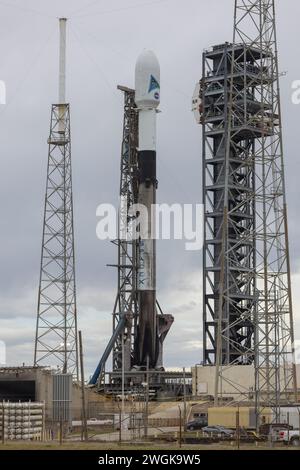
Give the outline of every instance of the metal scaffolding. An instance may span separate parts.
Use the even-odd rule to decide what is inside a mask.
[[[202,103],[201,107],[203,130],[203,195],[205,206],[204,301],[204,363],[216,365],[215,404],[219,404],[224,384],[230,382],[239,397],[249,398],[249,391],[231,381],[228,369],[235,365],[254,364],[257,423],[264,405],[273,408],[275,419],[279,417],[280,403],[297,400],[290,265],[281,117],[274,0],[235,0],[233,43],[220,45],[204,53],[203,64],[203,78],[200,83]]]
[[[229,116],[228,103],[230,80],[230,62],[233,48],[232,44],[222,44],[203,54],[203,79],[202,83],[203,129],[203,198],[205,206],[205,248],[203,253],[204,319],[204,364],[211,365],[217,363],[217,342],[218,314],[221,306],[223,313],[222,327],[226,328],[222,342],[220,362],[225,365],[233,363],[241,365],[251,364],[254,360],[253,341],[253,321],[252,317],[255,300],[254,232],[254,202],[247,196],[254,191],[254,171],[252,153],[255,132],[260,133],[253,125],[250,129],[239,128],[235,139],[236,145],[231,147],[227,165],[225,160],[227,129]],[[227,243],[230,250],[230,262],[225,270],[222,248],[224,200],[226,201],[228,214]],[[243,76],[250,77],[250,72],[246,70],[248,65],[240,62],[234,85],[242,88]],[[226,296],[220,304],[219,291],[222,281],[226,286]],[[247,106],[258,109],[259,105],[249,95]],[[243,54],[244,48],[240,47],[237,54]],[[239,105],[243,106],[243,100],[241,96]]]
[[[118,86],[118,89],[124,93],[124,110],[123,133],[121,149],[120,178],[120,200],[118,222],[118,239],[113,242],[118,248],[118,263],[110,266],[118,268],[118,289],[113,311],[113,331],[112,336],[103,354],[90,383],[97,384],[98,390],[103,390],[105,386],[105,366],[112,351],[113,371],[131,371],[134,354],[135,338],[137,334],[138,308],[137,278],[138,264],[138,241],[134,235],[136,214],[131,212],[132,206],[137,203],[138,191],[138,155],[137,151],[138,143],[138,119],[135,101],[135,91],[126,87]]]
[[[119,323],[122,318],[126,317],[126,327],[118,337],[113,348],[113,370],[117,371],[122,369],[122,357],[124,353],[124,367],[126,371],[130,370],[133,357],[134,357],[134,339],[137,333],[138,305],[137,282],[138,260],[138,241],[134,235],[136,214],[132,214],[130,210],[134,204],[138,203],[138,154],[137,150],[138,146],[138,116],[136,110],[134,90],[119,86],[118,89],[124,93],[124,112],[123,135],[121,150],[120,183],[119,228],[119,239],[114,242],[118,247],[118,290],[115,304],[113,312],[113,332],[116,330]]]

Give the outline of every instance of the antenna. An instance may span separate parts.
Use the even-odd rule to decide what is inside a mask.
[[[60,43],[59,62],[59,104],[65,104],[66,100],[66,32],[67,18],[59,18],[60,39]]]
[[[67,18],[60,18],[59,21],[60,38],[59,53],[59,88],[58,92],[59,108],[59,132],[63,135],[65,128],[64,116],[65,114],[66,90],[66,32]]]

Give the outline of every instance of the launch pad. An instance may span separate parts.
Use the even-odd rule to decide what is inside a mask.
[[[124,395],[130,397],[130,396],[137,400],[142,398],[148,395],[149,399],[153,399],[168,397],[168,398],[184,396],[185,395],[192,395],[192,372],[157,370],[141,371],[134,371],[124,372]],[[113,372],[108,372],[99,392],[114,396],[122,395],[122,371],[117,371]]]

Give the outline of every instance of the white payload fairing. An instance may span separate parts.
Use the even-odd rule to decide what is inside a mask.
[[[135,101],[138,109],[139,139],[138,153],[139,171],[139,203],[147,209],[147,222],[142,224],[140,236],[140,253],[138,279],[139,303],[139,328],[136,352],[139,365],[155,368],[158,355],[158,334],[156,308],[156,247],[154,222],[152,218],[156,201],[157,178],[156,173],[156,127],[157,111],[160,101],[160,68],[158,60],[153,52],[148,50],[141,53],[137,61],[135,73]]]

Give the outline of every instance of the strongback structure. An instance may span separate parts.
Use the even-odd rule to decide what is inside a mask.
[[[38,301],[38,305],[34,359],[34,365],[45,365],[58,366],[63,373],[72,373],[74,378],[78,378],[77,321],[75,271],[74,246],[73,209],[71,157],[70,115],[69,105],[65,101],[65,79],[66,19],[60,19],[60,62],[59,103],[52,105],[49,145],[46,192],[45,199],[43,233]]]
[[[141,369],[139,358],[138,334],[140,321],[140,308],[138,282],[140,240],[135,236],[136,228],[136,214],[132,209],[133,205],[138,203],[139,181],[138,134],[138,115],[135,100],[135,90],[121,86],[117,87],[124,95],[124,113],[120,171],[121,171],[120,184],[119,229],[119,238],[113,242],[118,248],[118,264],[113,266],[117,268],[118,276],[118,289],[113,312],[113,334],[90,381],[90,385],[96,385],[99,391],[120,393],[123,378],[123,385],[126,389],[138,386],[145,380],[145,373],[149,374],[151,383],[159,388],[164,386],[165,379],[168,374],[163,372],[163,342],[174,320],[172,316],[163,314],[157,301],[157,316],[159,349],[156,370],[146,371]],[[106,367],[112,352],[112,371],[108,373],[109,377],[108,383],[105,383]]]
[[[255,372],[256,406],[258,419],[263,406],[271,406],[278,415],[281,401],[296,399],[296,380],[294,356],[294,341],[287,215],[284,170],[275,15],[274,0],[235,0],[233,42],[216,46],[203,54],[203,77],[200,83],[200,110],[203,133],[203,199],[205,206],[205,243],[203,259],[203,325],[204,365],[214,365],[216,370],[215,387],[215,401],[217,405],[222,394],[222,383],[230,381],[229,369],[236,365],[252,365]],[[247,400],[249,391],[237,386],[237,396],[243,394]]]
[[[116,266],[118,273],[118,289],[113,312],[113,332],[112,337],[91,380],[91,384],[97,384],[100,390],[105,386],[105,366],[112,352],[113,371],[122,371],[122,367],[128,371],[131,367],[131,359],[134,355],[134,340],[136,336],[138,312],[137,281],[138,257],[138,242],[128,233],[133,230],[135,217],[130,215],[129,208],[137,202],[138,187],[137,180],[138,162],[137,157],[138,135],[138,121],[135,102],[135,90],[120,86],[117,88],[124,93],[124,109],[123,132],[121,151],[120,174],[120,195],[118,239],[113,242],[118,248],[118,262]]]

